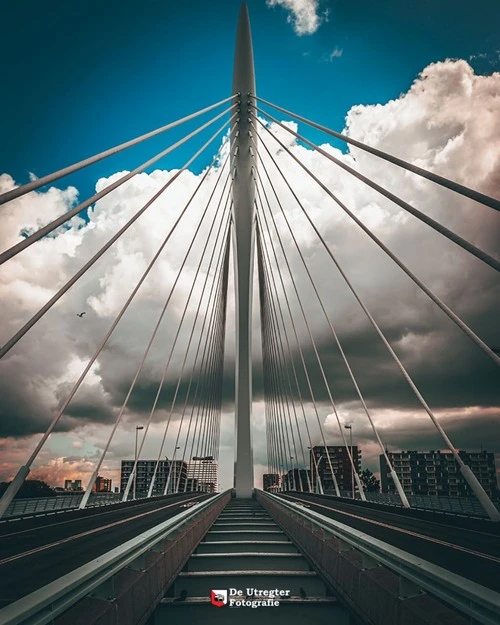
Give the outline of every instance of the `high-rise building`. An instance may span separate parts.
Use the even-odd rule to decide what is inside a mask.
[[[64,482],[64,489],[68,491],[81,491],[83,490],[82,485],[82,480],[76,480],[66,479]]]
[[[400,480],[403,488],[407,494],[422,495],[471,496],[472,492],[467,484],[451,451],[447,450],[416,451],[386,452]],[[497,491],[495,460],[494,453],[484,451],[480,452],[458,451],[465,464],[469,466],[484,489],[489,496],[495,495]],[[390,475],[389,469],[383,455],[380,455],[381,485],[382,493],[389,493],[396,492],[395,484]]]
[[[279,474],[271,474],[263,474],[263,491],[273,491],[278,490],[280,483],[280,478]]]
[[[289,470],[282,478],[282,484],[284,490],[294,490],[304,492],[309,492],[310,476],[310,471],[307,469],[299,469],[295,468],[297,469]]]
[[[187,481],[187,486],[186,491],[189,492],[198,492],[199,489],[198,480],[193,478],[188,478]]]
[[[112,492],[112,480],[108,478],[104,478],[100,476],[97,476],[92,491],[97,493],[102,492]]]
[[[334,492],[335,488],[331,469],[333,469],[338,485],[340,491],[347,491],[352,492],[352,468],[348,453],[345,446],[314,446],[310,451],[310,472],[313,491],[316,491],[317,485],[317,474],[318,472],[323,488],[324,492]],[[352,453],[354,465],[359,475],[361,460],[361,451],[355,444],[352,448]]]
[[[168,460],[159,460],[152,493],[152,495],[163,495],[168,481],[168,492],[184,492],[186,486],[187,472],[187,463],[183,461],[179,460],[172,461]],[[153,476],[157,462],[156,460],[139,460],[137,464],[136,489],[136,494],[144,494],[148,492]],[[124,492],[126,488],[129,477],[132,472],[135,460],[121,460],[120,492]]]
[[[218,492],[218,463],[214,460],[213,456],[197,457],[195,456],[188,465],[187,470],[188,486],[193,490],[205,492]]]

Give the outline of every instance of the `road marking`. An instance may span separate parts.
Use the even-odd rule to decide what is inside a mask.
[[[462,551],[475,556],[490,560],[497,563],[500,563],[500,558],[472,550],[468,548],[422,534],[408,530],[372,519],[367,518],[344,511],[333,509],[330,507],[308,500],[296,498],[298,501],[302,501],[311,505],[326,509],[330,511],[383,527],[402,533],[457,550]],[[288,495],[293,501],[296,497]]]
[[[140,518],[172,507],[177,506],[186,501],[190,501],[197,498],[195,497],[165,506],[146,512],[111,523],[83,532],[37,548],[0,560],[0,566],[8,563],[43,551],[66,543],[101,531]]]

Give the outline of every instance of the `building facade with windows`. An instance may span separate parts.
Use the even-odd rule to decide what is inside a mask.
[[[269,492],[278,491],[280,484],[280,478],[279,474],[271,473],[267,474],[263,474],[263,490]]]
[[[353,485],[352,480],[352,469],[349,455],[345,446],[314,446],[310,451],[310,473],[312,485],[312,490],[316,493],[317,485],[317,475],[318,473],[325,493],[335,491],[331,468],[333,469],[338,485],[340,491],[347,491],[352,492]],[[353,463],[359,475],[360,472],[361,460],[361,451],[355,444],[352,448]]]
[[[310,471],[307,469],[294,469],[289,471],[283,476],[282,481],[283,489],[288,491],[289,490],[295,490],[301,492],[309,492],[310,478]]]
[[[97,493],[104,492],[112,492],[112,480],[108,478],[100,477],[102,476],[97,476],[92,491]]]
[[[168,460],[160,460],[158,464],[152,495],[163,495],[168,481],[168,493],[177,492],[184,492],[186,488],[187,472],[187,463],[183,461],[179,460],[172,461]],[[136,494],[146,494],[149,489],[157,462],[156,460],[139,460],[137,464],[137,473]],[[125,491],[129,477],[132,472],[134,464],[134,459],[130,460],[121,460],[121,466],[120,489],[121,494]]]
[[[207,492],[218,492],[218,464],[211,455],[206,457],[194,457],[187,467],[188,490]]]
[[[76,479],[77,480],[66,479],[64,482],[64,490],[69,491],[81,491],[83,490],[82,485],[82,480]]]
[[[449,450],[414,451],[387,452],[390,461],[399,477],[405,492],[412,495],[447,496],[471,496],[472,492],[467,484],[453,455]],[[498,493],[496,478],[495,458],[494,453],[484,451],[478,452],[470,452],[460,450],[459,454],[465,464],[469,466],[488,495],[493,496]],[[380,454],[381,493],[391,493],[396,492],[395,484],[392,479],[384,456]]]

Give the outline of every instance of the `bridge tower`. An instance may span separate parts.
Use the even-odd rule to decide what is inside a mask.
[[[255,189],[251,143],[256,137],[252,137],[249,108],[254,103],[255,85],[255,76],[250,26],[247,6],[244,2],[241,7],[236,40],[232,92],[238,103],[238,116],[232,124],[231,133],[231,169],[233,180],[233,250],[235,273],[236,313],[235,434],[236,441],[234,483],[237,498],[250,498],[253,491],[253,460],[251,434],[252,392],[252,370],[251,347],[253,260],[254,253],[255,231],[254,213]]]

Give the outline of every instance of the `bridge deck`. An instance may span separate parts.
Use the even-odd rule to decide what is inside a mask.
[[[491,624],[500,613],[500,597],[498,593],[499,535],[496,524],[485,521],[442,518],[438,523],[408,511],[389,509],[301,493],[274,496],[257,491],[257,500],[231,499],[229,491],[213,498],[203,494],[196,499],[208,501],[188,510],[193,494],[172,496],[164,498],[6,523],[0,527],[0,608],[17,611],[23,602],[34,602],[33,595],[51,592],[50,587],[65,588],[70,577],[69,593],[89,574],[105,574],[95,586],[85,586],[78,598],[63,605],[54,621],[55,625],[72,625],[75,619],[86,625],[134,625],[148,621],[147,625],[194,623],[206,620],[272,623],[348,623],[350,613],[379,625],[411,623],[441,625],[451,617],[454,625],[467,623],[471,599],[484,617],[477,622]],[[130,558],[111,571],[110,564],[101,564],[118,550]],[[416,556],[426,576],[415,579],[405,563]],[[222,596],[223,611],[211,605],[211,591]],[[159,542],[148,542],[153,531],[165,532]],[[5,612],[0,609],[0,622],[17,625],[26,621],[1,621]],[[438,563],[439,571],[428,569]]]
[[[203,501],[210,495],[188,493],[95,508],[71,511],[59,515],[24,519],[5,523],[0,526],[0,609],[40,588],[163,521],[181,512],[186,501]]]
[[[308,506],[312,510],[373,536],[405,551],[413,554],[494,591],[500,592],[500,526],[488,520],[467,519],[428,512],[389,508],[376,505],[370,506],[365,504],[304,493],[282,494],[285,499]]]

